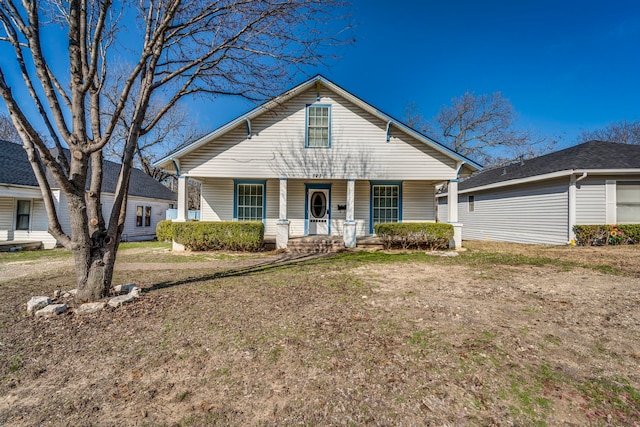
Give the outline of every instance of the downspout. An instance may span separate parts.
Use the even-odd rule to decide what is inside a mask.
[[[574,227],[576,224],[576,214],[577,210],[576,191],[577,191],[576,184],[587,177],[588,173],[584,172],[581,176],[577,177],[572,173],[570,177],[570,182],[568,192],[568,242],[571,246],[576,244],[575,237]]]

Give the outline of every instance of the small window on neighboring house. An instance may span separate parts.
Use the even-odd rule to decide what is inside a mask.
[[[618,181],[616,184],[616,222],[619,224],[636,224],[640,223],[640,182],[624,182]]]
[[[238,183],[236,186],[236,219],[239,221],[255,221],[262,222],[265,217],[265,203],[264,192],[265,184],[261,183]]]
[[[468,211],[470,212],[474,212],[475,208],[475,198],[473,195],[469,195],[471,196],[468,196]]]
[[[136,206],[136,227],[151,227],[151,206]]]
[[[321,147],[331,147],[331,138],[330,125],[331,121],[329,105],[311,105],[307,107],[307,121],[306,146],[314,148]]]
[[[18,200],[17,203],[16,228],[16,230],[29,230],[30,218],[31,204],[31,200]]]
[[[145,208],[145,227],[147,227],[151,226],[151,208],[152,207],[148,206],[146,207]]]
[[[142,206],[137,206],[136,209],[136,227],[142,227],[143,225],[143,213],[144,207]]]

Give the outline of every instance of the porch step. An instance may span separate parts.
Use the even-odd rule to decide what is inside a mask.
[[[299,254],[304,253],[336,253],[345,250],[344,242],[342,238],[332,238],[325,236],[307,236],[309,237],[295,238],[290,239],[287,244],[287,251],[291,253],[295,253]]]

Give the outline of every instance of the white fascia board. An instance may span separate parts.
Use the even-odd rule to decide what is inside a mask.
[[[581,170],[575,170],[574,173],[580,174],[587,173],[587,175],[636,175],[640,174],[640,169],[632,169],[626,168],[628,169],[603,169],[591,170],[587,169]]]
[[[598,175],[636,175],[640,174],[640,169],[574,169],[533,176],[519,179],[503,181],[491,184],[459,190],[459,194],[481,191],[497,188],[517,185],[540,181],[548,180],[561,177],[573,175],[581,175],[587,172],[587,176]],[[447,193],[443,193],[435,197],[443,197],[447,195]]]
[[[518,179],[509,180],[466,189],[458,191],[458,194],[462,194],[472,192],[482,191],[497,188],[510,186],[545,180],[568,176],[569,176],[578,172],[574,170],[565,170],[551,173]],[[435,196],[437,197],[443,197],[447,196],[447,193],[442,193]]]
[[[41,190],[37,187],[29,186],[12,185],[4,184],[0,184],[0,197],[24,198],[27,199],[41,199],[43,198]]]

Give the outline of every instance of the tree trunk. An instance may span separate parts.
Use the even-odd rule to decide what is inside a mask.
[[[115,239],[107,235],[103,222],[97,225],[91,224],[87,215],[88,207],[83,192],[78,192],[81,194],[68,195],[69,220],[72,232],[72,243],[70,248],[74,258],[76,270],[77,294],[75,299],[79,302],[85,302],[96,301],[107,296],[110,290],[118,246]],[[88,234],[91,228],[92,234]]]
[[[101,251],[93,251],[97,253],[90,255],[89,260],[82,251],[74,251],[74,255],[77,273],[77,291],[76,300],[79,302],[88,302],[98,300],[108,295],[111,285],[115,261],[115,257],[100,256]]]

